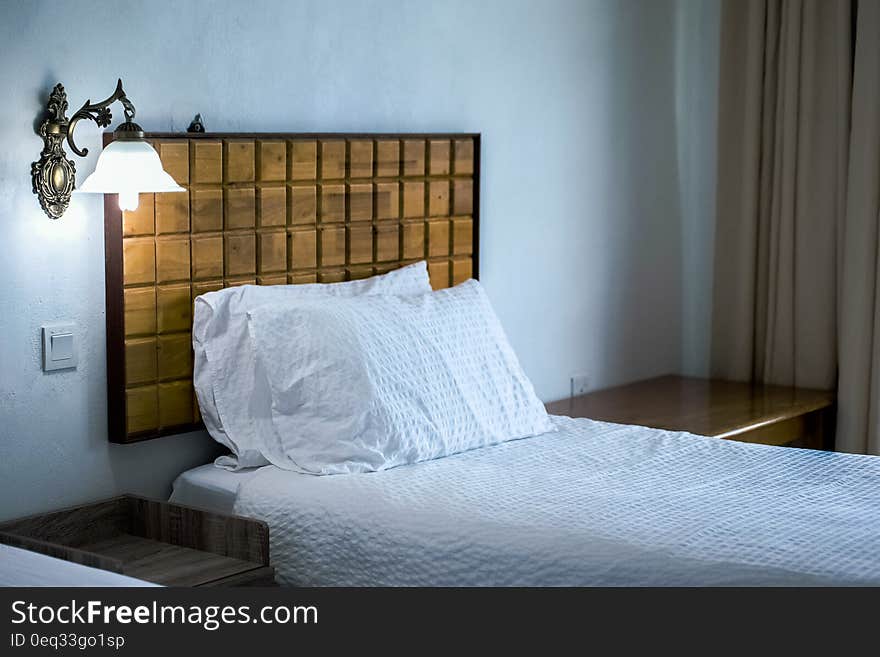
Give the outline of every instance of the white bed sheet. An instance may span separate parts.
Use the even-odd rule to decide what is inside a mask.
[[[383,472],[315,477],[266,466],[239,485],[234,512],[265,520],[270,526],[271,554],[280,582],[295,585],[880,585],[880,458],[765,446],[589,420],[553,417],[560,431]]]
[[[250,478],[259,468],[231,471],[210,463],[186,471],[177,477],[172,486],[173,491],[169,501],[173,503],[200,508],[226,514],[232,513],[239,486]]]
[[[0,586],[5,587],[149,587],[158,585],[138,579],[66,561],[42,554],[6,545],[0,543]]]

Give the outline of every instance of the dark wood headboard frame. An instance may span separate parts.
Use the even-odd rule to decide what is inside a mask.
[[[402,200],[405,178],[404,143],[422,140],[428,145],[424,163],[424,174],[413,179],[430,182],[434,180],[427,156],[430,152],[430,141],[449,142],[452,146],[452,162],[455,162],[455,149],[460,140],[473,142],[473,170],[471,175],[464,177],[472,180],[472,210],[468,217],[472,220],[471,252],[469,259],[471,277],[477,278],[479,271],[480,158],[481,148],[481,134],[467,133],[195,133],[146,133],[146,138],[155,144],[187,140],[190,150],[190,166],[193,166],[192,146],[203,140],[223,142],[225,150],[227,140],[260,141],[283,141],[287,144],[288,172],[283,184],[290,185],[290,142],[315,141],[318,145],[317,166],[321,166],[321,150],[324,142],[352,141],[373,140],[372,173],[369,177],[370,181],[378,177],[380,181],[399,181]],[[125,283],[124,274],[123,215],[119,208],[116,195],[104,195],[105,236],[105,258],[107,369],[108,437],[111,442],[126,444],[192,431],[204,428],[195,400],[192,421],[172,424],[147,430],[129,431],[126,380],[126,319],[124,301]],[[399,175],[388,178],[377,173],[377,144],[381,142],[399,141]],[[434,287],[445,287],[456,283],[461,279],[454,258],[458,252],[452,235],[457,229],[453,216],[455,212],[450,203],[449,256],[436,256],[442,271],[448,271],[446,284],[439,283]],[[403,204],[401,199],[397,232],[400,243],[397,259],[380,263],[373,271],[387,271],[422,258],[405,258]],[[333,277],[325,280],[340,280],[340,270],[345,269],[345,279],[353,278],[349,261],[350,239],[346,237],[346,258],[344,266],[335,262]],[[344,185],[350,180],[350,144],[345,149],[345,170]],[[426,258],[432,263],[427,227],[422,236]],[[321,281],[323,263],[319,261],[315,267],[314,277]],[[377,219],[375,212],[371,221],[375,252],[375,237],[377,229]],[[289,222],[291,201],[287,200],[288,218],[286,244],[291,235]],[[225,238],[227,228],[225,214],[222,227],[217,233]],[[104,147],[113,140],[113,133],[104,133]],[[301,282],[293,279],[289,264],[286,273],[288,283]],[[346,186],[345,207],[350,208],[350,190]],[[347,236],[350,219],[346,209],[345,227]],[[455,171],[451,168],[446,174],[452,182]],[[428,194],[429,184],[425,184],[425,202],[429,201]],[[315,186],[322,183],[321,175],[316,175]],[[424,221],[428,223],[430,212],[426,207]],[[225,163],[226,153],[224,149],[224,189],[226,184]],[[378,192],[374,186],[374,208]],[[255,173],[254,183],[255,189],[259,178]],[[358,181],[366,183],[366,177],[358,177]],[[225,280],[231,276],[225,273],[220,276]],[[155,388],[162,388],[157,377]],[[150,207],[154,207],[154,199],[150,199]],[[148,195],[141,194],[141,203]],[[362,271],[366,266],[353,267]],[[258,218],[260,210],[254,210]],[[179,180],[188,189],[189,185]],[[443,257],[449,262],[443,264]],[[288,252],[288,264],[291,256]]]

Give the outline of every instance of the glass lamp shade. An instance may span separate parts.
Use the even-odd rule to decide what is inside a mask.
[[[141,140],[117,140],[110,143],[101,153],[93,173],[86,178],[75,192],[82,193],[115,193],[119,195],[120,210],[135,210],[138,205],[138,194],[142,192],[186,192],[162,167],[159,156],[148,142]]]

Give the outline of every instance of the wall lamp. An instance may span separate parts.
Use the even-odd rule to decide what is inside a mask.
[[[68,102],[64,87],[59,83],[52,89],[47,106],[48,115],[38,130],[45,143],[39,159],[31,167],[33,190],[46,214],[53,219],[60,218],[66,210],[73,192],[90,193],[119,194],[120,210],[135,210],[138,205],[138,194],[142,192],[185,192],[162,167],[158,154],[145,139],[143,129],[134,122],[135,108],[124,92],[120,78],[113,94],[105,100],[93,104],[89,99],[71,118],[67,117]],[[114,139],[100,154],[95,171],[75,190],[75,166],[73,161],[67,158],[62,146],[65,138],[72,152],[81,157],[88,155],[88,148],[79,149],[74,140],[74,130],[79,121],[88,118],[103,128],[109,126],[112,118],[109,106],[117,100],[122,104],[125,120],[114,130]]]

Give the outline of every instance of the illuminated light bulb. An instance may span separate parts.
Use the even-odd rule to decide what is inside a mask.
[[[138,192],[130,191],[124,191],[118,193],[118,202],[121,211],[133,211],[137,209],[139,202],[139,197]]]

